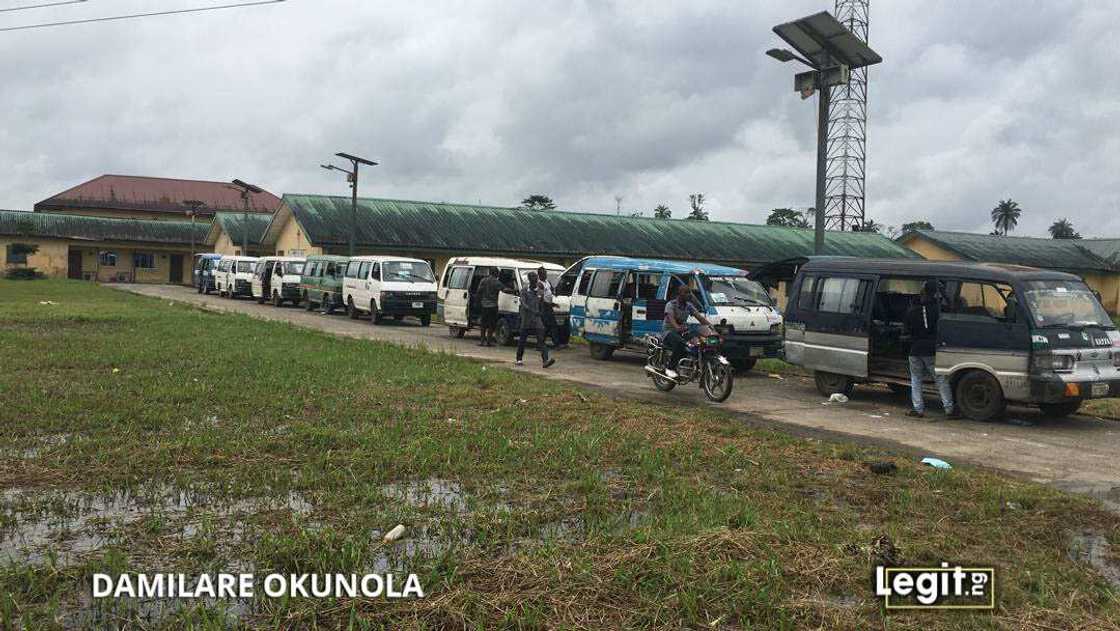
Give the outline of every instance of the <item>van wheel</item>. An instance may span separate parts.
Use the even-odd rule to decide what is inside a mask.
[[[613,347],[597,343],[590,343],[589,345],[591,357],[597,360],[603,361],[610,360],[613,355],[615,349]]]
[[[420,323],[422,327],[429,327],[431,323],[431,315],[421,315],[420,318]]]
[[[333,296],[329,294],[323,293],[321,296],[321,308],[328,316],[334,313],[335,306]]]
[[[497,345],[502,346],[507,346],[513,343],[514,338],[514,334],[510,326],[509,321],[503,318],[497,324],[494,334],[494,338]]]
[[[1006,407],[1006,402],[1000,385],[994,376],[986,372],[978,370],[973,370],[963,375],[957,382],[955,390],[956,404],[962,414],[970,419],[978,421],[988,421],[1002,415]]]
[[[262,294],[262,296],[257,298],[256,301],[259,304],[264,304],[265,300],[265,298]]]
[[[462,328],[453,326],[448,326],[449,335],[453,337],[460,338],[464,337],[466,330]]]
[[[358,319],[359,315],[355,307],[352,297],[348,297],[347,301],[346,310],[347,314],[350,319],[354,320]]]
[[[824,396],[828,397],[835,393],[839,393],[849,397],[854,389],[855,382],[851,377],[844,375],[821,371],[814,371],[814,377],[815,383],[819,393]]]
[[[384,317],[378,309],[375,301],[371,300],[369,307],[370,307],[370,325],[378,325],[382,324]]]
[[[1045,416],[1061,418],[1069,416],[1077,412],[1081,405],[1082,400],[1076,400],[1072,401],[1067,401],[1056,403],[1039,403],[1040,410]]]
[[[757,362],[757,358],[752,357],[750,358],[745,358],[737,360],[732,364],[735,370],[742,373],[746,373],[753,369]]]
[[[279,308],[283,302],[278,291],[272,291],[272,305],[277,308]]]
[[[304,306],[306,311],[313,311],[313,305],[309,295],[307,292],[304,292],[303,297]]]

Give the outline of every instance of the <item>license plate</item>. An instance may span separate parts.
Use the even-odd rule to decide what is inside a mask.
[[[424,304],[423,302],[412,302],[412,307],[416,309],[420,309],[423,308]]]
[[[765,353],[763,348],[756,347],[750,349],[749,354],[752,357],[760,357]]]
[[[1110,390],[1108,383],[1093,383],[1091,387],[1091,396],[1096,397],[1103,397],[1108,395]]]

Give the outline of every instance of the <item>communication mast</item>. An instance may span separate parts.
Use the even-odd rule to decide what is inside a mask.
[[[827,140],[827,162],[825,182],[825,219],[827,230],[859,230],[865,225],[865,178],[868,68],[864,66],[851,70],[849,83],[832,87],[829,109]],[[862,42],[867,43],[869,28],[869,0],[835,0],[835,17]]]

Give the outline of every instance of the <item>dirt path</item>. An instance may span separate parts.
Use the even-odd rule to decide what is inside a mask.
[[[1008,422],[980,423],[966,420],[934,422],[906,417],[907,399],[880,388],[859,387],[847,404],[826,404],[807,377],[788,376],[781,380],[753,372],[737,379],[733,396],[719,407],[740,413],[753,422],[805,435],[836,435],[903,449],[917,456],[935,456],[951,462],[966,462],[1019,474],[1067,490],[1095,495],[1116,511],[1120,505],[1120,422],[1081,416],[1057,420],[1045,418],[1035,410],[1012,408]],[[476,337],[452,338],[444,326],[421,327],[413,321],[373,326],[366,320],[353,321],[342,315],[326,316],[291,307],[277,308],[246,299],[230,300],[211,295],[203,296],[190,289],[176,286],[118,285],[119,289],[154,297],[199,305],[212,310],[241,313],[262,319],[282,321],[343,335],[418,346],[513,365],[514,349],[478,347]],[[656,391],[642,370],[642,357],[620,354],[610,362],[593,361],[583,346],[578,345],[558,353],[555,367],[542,371],[538,357],[528,350],[524,370],[611,391],[623,396],[684,405],[710,405],[695,386],[684,386],[667,394]]]

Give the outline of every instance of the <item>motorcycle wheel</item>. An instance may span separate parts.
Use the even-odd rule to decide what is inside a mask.
[[[701,377],[701,386],[707,398],[714,402],[723,402],[730,396],[733,387],[734,373],[732,366],[723,364],[713,359],[705,364]]]

